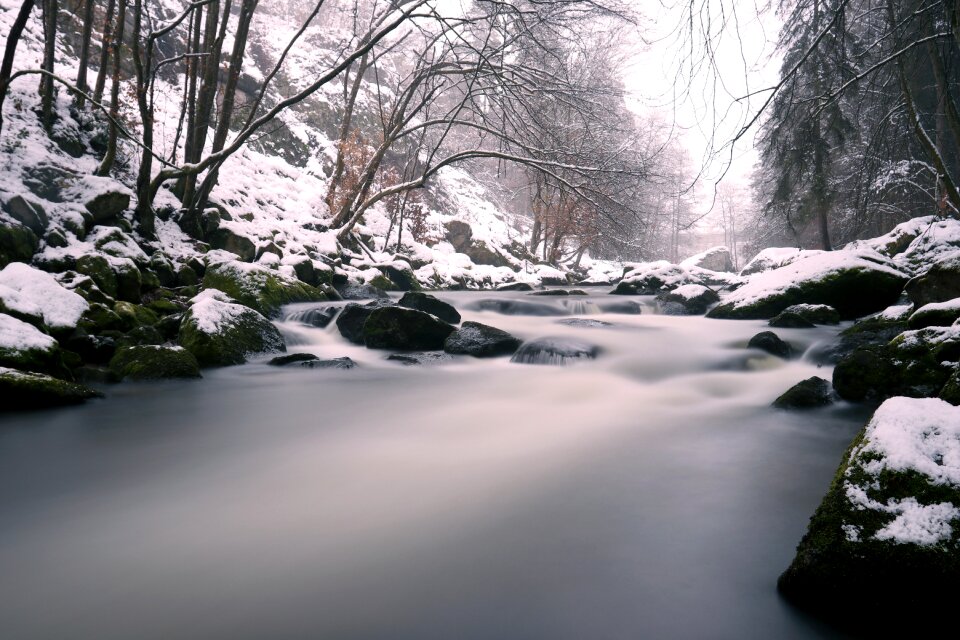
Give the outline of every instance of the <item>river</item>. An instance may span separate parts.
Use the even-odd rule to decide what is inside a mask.
[[[774,587],[865,413],[844,404],[801,414],[772,410],[769,402],[802,378],[831,375],[807,357],[784,362],[744,347],[766,323],[657,315],[652,299],[639,297],[642,315],[602,312],[598,305],[629,300],[598,292],[588,298],[534,298],[521,293],[439,293],[468,319],[491,324],[525,339],[547,336],[583,340],[600,348],[598,359],[562,367],[465,358],[419,367],[384,361],[385,353],[350,345],[335,331],[281,322],[290,350],[353,358],[360,366],[349,371],[269,367],[262,362],[204,372],[203,380],[124,384],[106,388],[108,398],[76,408],[0,416],[0,637],[18,640],[198,638],[473,639],[805,638],[838,636],[779,599]],[[574,317],[601,319],[613,325],[598,327],[560,324],[564,316],[522,316],[472,309],[488,299],[538,302]],[[802,351],[831,340],[837,327],[776,331]]]

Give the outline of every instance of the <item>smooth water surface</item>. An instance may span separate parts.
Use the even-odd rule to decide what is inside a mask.
[[[642,315],[603,313],[598,305],[626,300],[598,292],[588,299],[529,297],[522,293],[441,293],[469,319],[492,324],[525,339],[547,336],[590,342],[602,349],[597,360],[559,368],[460,358],[438,365],[412,367],[384,361],[385,354],[347,344],[335,331],[282,323],[291,351],[310,351],[326,357],[349,356],[361,364],[354,370],[277,369],[260,363],[205,372],[201,381],[128,384],[107,388],[108,399],[77,408],[0,417],[0,639],[304,638],[413,639],[799,638],[836,636],[779,599],[774,587],[864,415],[842,405],[800,414],[773,411],[768,403],[801,378],[831,375],[804,358],[785,363],[743,346],[765,323],[659,316],[648,298]],[[478,301],[497,298],[551,304],[561,313],[615,323],[598,328],[560,324],[564,316],[520,316],[470,310]],[[801,350],[831,339],[837,328],[777,331]]]

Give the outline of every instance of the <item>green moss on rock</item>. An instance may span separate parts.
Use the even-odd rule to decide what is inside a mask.
[[[137,380],[176,378],[193,378],[200,377],[199,364],[193,354],[181,347],[149,346],[134,346],[119,348],[109,363],[110,371],[120,379]]]
[[[0,411],[33,410],[78,404],[92,398],[102,397],[101,393],[82,385],[62,380],[43,374],[23,372],[0,366],[0,395],[3,399],[0,403]]]
[[[442,350],[447,337],[455,331],[454,327],[426,313],[407,308],[390,306],[376,309],[370,314],[363,325],[363,338],[367,348],[411,350]]]
[[[209,266],[203,278],[202,289],[215,289],[225,293],[238,302],[268,317],[276,317],[283,305],[298,302],[324,301],[328,298],[322,291],[300,281],[287,278],[276,272],[257,265],[249,265],[237,262],[227,262]]]
[[[286,351],[283,339],[276,327],[260,314],[250,308],[234,303],[222,291],[206,290],[194,298],[191,308],[185,315],[181,323],[178,338],[179,343],[194,355],[201,367],[224,366],[244,363],[249,355],[263,352]]]

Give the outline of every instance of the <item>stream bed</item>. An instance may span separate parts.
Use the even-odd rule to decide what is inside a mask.
[[[820,638],[838,635],[779,599],[775,587],[850,442],[868,414],[844,403],[795,414],[769,408],[772,400],[798,381],[816,375],[830,379],[830,369],[805,356],[785,362],[744,346],[766,323],[658,315],[652,298],[610,296],[599,290],[588,297],[534,297],[523,293],[453,292],[436,294],[468,319],[490,324],[524,339],[544,337],[585,342],[600,349],[597,359],[556,367],[460,357],[423,366],[405,366],[341,339],[334,325],[321,329],[279,321],[290,351],[354,359],[359,365],[350,370],[269,367],[263,357],[243,366],[205,371],[203,380],[124,384],[106,388],[107,399],[76,408],[0,416],[0,639],[224,638],[461,639]],[[775,330],[802,353],[833,340],[838,327]],[[506,315],[531,302],[550,315]]]

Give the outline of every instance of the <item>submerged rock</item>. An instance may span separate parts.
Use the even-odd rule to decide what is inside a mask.
[[[566,318],[557,320],[557,323],[569,326],[589,328],[599,328],[616,326],[612,323],[596,319],[584,318]]]
[[[0,395],[3,399],[0,403],[0,411],[44,409],[60,406],[79,404],[89,399],[103,397],[101,393],[82,385],[57,379],[47,375],[20,371],[0,366]]]
[[[335,369],[348,370],[357,367],[355,361],[348,357],[338,357],[340,358],[307,360],[299,363],[300,367],[322,369]]]
[[[960,409],[937,399],[893,398],[883,403],[847,451],[829,490],[813,516],[792,563],[777,581],[780,592],[795,604],[863,631],[890,629],[891,614],[921,634],[924,626],[942,627],[960,595],[960,527],[960,463],[955,454],[960,443]]]
[[[558,307],[546,304],[519,300],[495,299],[484,299],[476,302],[471,305],[472,309],[480,311],[491,311],[505,315],[548,316],[554,316],[567,315],[566,311]]]
[[[204,367],[243,364],[250,354],[286,350],[282,336],[272,323],[254,310],[234,302],[225,293],[209,288],[193,298],[190,310],[184,315],[179,332],[179,343],[195,356],[200,365]]]
[[[446,322],[453,324],[458,324],[461,320],[461,316],[453,306],[431,295],[420,292],[409,291],[401,297],[398,304],[403,307],[409,308],[429,313]]]
[[[564,365],[579,361],[595,359],[600,351],[597,346],[582,342],[565,338],[541,338],[523,343],[513,356],[510,362],[525,364],[554,365]]]
[[[284,319],[293,322],[299,322],[305,325],[320,328],[325,328],[330,324],[340,311],[340,308],[335,306],[324,306],[294,311],[288,314]]]
[[[791,346],[774,333],[769,331],[764,331],[753,336],[749,341],[747,347],[752,348],[759,349],[781,358],[787,359],[791,357],[793,350]]]
[[[798,383],[789,389],[772,403],[775,408],[786,409],[803,409],[814,408],[829,405],[831,401],[830,384],[827,380],[814,376]]]
[[[406,366],[417,365],[428,365],[453,360],[450,356],[443,352],[434,351],[432,352],[406,353],[398,353],[389,355],[386,359],[390,361],[398,362]]]
[[[444,349],[447,353],[470,355],[476,357],[494,357],[513,354],[520,346],[522,341],[508,333],[504,331],[484,324],[468,321],[446,338]]]
[[[176,378],[195,378],[200,377],[199,364],[196,358],[183,347],[145,346],[120,347],[109,363],[110,371],[120,379],[141,380]]]
[[[368,348],[410,350],[442,350],[446,338],[455,331],[454,327],[425,312],[395,306],[375,308],[363,324],[362,334],[364,343]]]
[[[286,366],[292,364],[298,364],[310,361],[319,360],[319,357],[313,354],[305,353],[293,353],[275,357],[268,361],[267,364],[271,366]]]

